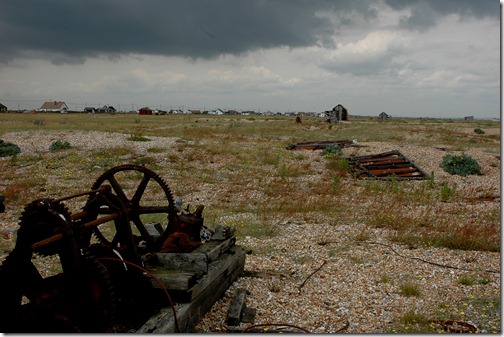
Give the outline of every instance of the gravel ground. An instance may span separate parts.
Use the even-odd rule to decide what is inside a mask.
[[[413,311],[435,315],[441,310],[451,311],[457,320],[465,321],[465,316],[475,316],[469,299],[490,296],[500,296],[500,253],[487,253],[428,248],[416,248],[390,243],[385,239],[387,232],[379,229],[373,230],[372,240],[357,242],[349,239],[368,227],[358,223],[336,225],[303,223],[292,220],[279,223],[282,232],[271,239],[257,239],[248,237],[240,243],[253,251],[264,251],[272,247],[281,248],[281,254],[248,255],[245,266],[246,276],[240,278],[228,290],[225,297],[216,303],[196,329],[200,331],[225,332],[227,328],[225,323],[227,309],[237,289],[243,288],[248,291],[246,306],[256,309],[255,324],[290,324],[318,333],[333,333],[345,328],[345,332],[354,333],[392,332],[393,326],[406,312]],[[463,286],[457,280],[468,274],[469,270],[490,282],[485,285]],[[406,296],[401,293],[402,284],[415,284],[420,291],[420,296]]]
[[[202,319],[195,329],[199,332],[227,332],[226,312],[237,289],[242,288],[247,290],[246,306],[256,310],[255,324],[290,324],[313,332],[326,333],[336,332],[361,333],[394,332],[405,313],[418,312],[433,317],[446,316],[458,321],[469,321],[483,332],[495,333],[501,331],[500,313],[489,320],[492,303],[485,309],[474,300],[485,298],[500,298],[500,253],[452,250],[440,248],[416,247],[394,243],[388,240],[389,232],[385,229],[373,229],[361,222],[345,223],[321,217],[319,221],[309,223],[299,219],[278,219],[275,225],[279,233],[271,238],[257,238],[248,236],[238,241],[248,252],[244,273]],[[500,161],[495,154],[478,150],[465,152],[482,164],[484,174],[470,179],[450,175],[439,169],[439,163],[447,151],[410,145],[398,146],[385,143],[364,143],[365,147],[344,149],[346,155],[362,155],[398,149],[428,173],[435,172],[437,179],[457,183],[458,190],[473,195],[475,191],[500,197]],[[54,140],[63,139],[83,149],[107,148],[111,144],[130,147],[133,152],[142,153],[153,147],[167,147],[176,143],[176,138],[149,137],[150,142],[128,142],[128,135],[98,132],[13,132],[1,136],[4,141],[15,143],[23,149],[23,156],[45,152]],[[1,227],[4,233],[16,228],[18,219],[13,211],[9,210],[2,216]],[[203,203],[213,198],[212,188],[200,190],[199,200]],[[411,296],[404,295],[404,285],[410,284],[419,290],[420,294]],[[496,205],[490,203],[481,203],[471,208],[471,213]],[[462,285],[460,279],[469,276],[480,280],[471,285]],[[307,151],[306,156],[318,165],[315,159],[320,157],[319,153]],[[356,240],[364,230],[368,234],[363,241]],[[241,214],[242,220],[247,221],[247,214]],[[9,182],[0,182],[0,187],[5,186]],[[403,325],[403,332],[409,328]]]

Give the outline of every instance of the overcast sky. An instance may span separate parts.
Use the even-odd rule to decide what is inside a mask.
[[[54,100],[65,101],[71,110],[81,110],[86,106],[112,105],[118,110],[129,110],[147,106],[153,108],[228,109],[266,111],[326,111],[341,103],[351,114],[374,116],[384,111],[393,116],[414,117],[462,117],[472,115],[478,118],[500,118],[500,4],[498,0],[145,0],[30,0],[0,2],[0,102],[12,109],[38,109],[44,101]]]

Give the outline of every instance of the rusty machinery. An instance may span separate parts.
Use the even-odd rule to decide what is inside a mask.
[[[169,299],[152,286],[143,267],[144,257],[155,255],[171,235],[183,229],[190,240],[197,243],[201,239],[195,237],[203,223],[201,215],[202,206],[194,213],[179,214],[169,187],[156,173],[142,166],[132,165],[121,165],[108,170],[98,178],[89,191],[57,199],[48,198],[35,200],[26,206],[20,218],[15,246],[0,267],[0,288],[3,293],[1,302],[0,331],[5,332],[124,332],[136,330],[156,309],[169,304]],[[162,216],[167,225],[158,227],[159,235],[152,235],[144,219]],[[64,203],[79,197],[86,198],[85,207],[72,214]],[[45,264],[57,265],[49,276],[36,261],[53,261]],[[120,181],[125,176],[129,177],[127,181]],[[143,201],[150,198],[150,204]]]

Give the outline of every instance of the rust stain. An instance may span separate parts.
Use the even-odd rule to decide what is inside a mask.
[[[427,179],[428,175],[402,154],[396,150],[378,154],[349,157],[349,165],[351,173],[357,178],[370,179],[388,179],[395,175],[395,179],[404,180],[414,180]]]

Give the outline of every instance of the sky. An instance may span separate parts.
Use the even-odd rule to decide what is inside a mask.
[[[24,0],[0,2],[0,102],[10,109],[37,109],[46,101],[64,101],[71,110],[82,110],[87,106],[111,105],[122,112],[146,107],[153,109],[225,109],[283,112],[326,111],[341,103],[351,115],[377,116],[381,111],[395,117],[500,118],[501,100],[501,3],[497,0],[84,0]]]

